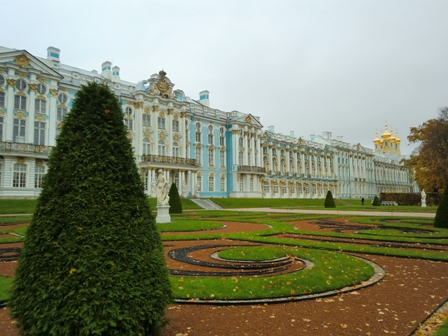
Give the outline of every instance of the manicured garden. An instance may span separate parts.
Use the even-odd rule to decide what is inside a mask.
[[[182,206],[188,210],[180,214],[173,214],[171,224],[156,224],[165,245],[186,244],[193,247],[190,252],[198,258],[190,260],[194,265],[180,267],[171,264],[169,254],[177,255],[186,249],[175,246],[167,255],[168,266],[172,272],[170,279],[174,299],[181,303],[202,303],[275,302],[279,300],[293,300],[340,294],[343,288],[349,291],[357,290],[361,284],[367,284],[374,275],[376,267],[362,259],[355,258],[352,254],[367,256],[378,255],[448,262],[448,230],[432,227],[433,219],[409,217],[385,217],[346,216],[343,222],[335,222],[335,215],[316,215],[291,213],[242,212],[235,210],[206,211],[194,209],[196,205],[189,207],[189,203],[182,199]],[[27,215],[0,216],[0,225],[7,225],[7,229],[0,228],[0,248],[11,243],[20,243],[25,236],[31,216]],[[201,259],[211,251],[200,252],[202,243],[208,249],[215,244],[215,258],[227,268],[214,270],[215,262]],[[0,300],[8,300],[12,278],[1,276],[0,281]],[[7,213],[16,209],[24,209],[23,213],[31,213],[33,205],[30,201],[13,201],[16,205],[2,211]],[[319,226],[334,226],[334,230],[301,229],[297,223],[307,222]],[[240,231],[235,228],[244,224],[246,229]],[[246,265],[252,265],[253,269],[246,269]],[[381,275],[374,281],[381,281]],[[262,263],[270,263],[265,268]],[[269,269],[271,273],[262,273]]]

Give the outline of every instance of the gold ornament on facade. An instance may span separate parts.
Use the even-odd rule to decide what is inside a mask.
[[[172,115],[174,113],[174,109],[169,108],[168,110],[167,108],[167,113],[168,115]]]
[[[246,122],[249,123],[251,122],[251,117],[249,116],[248,115],[245,119]]]
[[[52,89],[49,90],[52,97],[56,97],[58,94],[58,90]]]
[[[14,85],[15,87],[16,80],[14,79],[7,79],[6,82],[7,82],[7,86],[13,87]]]
[[[60,87],[60,90],[64,92],[67,92],[68,91],[67,88],[63,87]]]
[[[127,135],[128,138],[131,139],[133,138],[133,133],[132,132],[128,132]]]
[[[160,79],[157,81],[155,85],[156,87],[159,91],[161,96],[167,98],[171,95],[172,91],[172,89],[169,84],[166,78],[166,72],[162,70],[159,73]]]
[[[173,138],[175,142],[176,140],[176,143],[179,139],[179,138],[178,134],[175,134]]]
[[[17,157],[17,163],[20,164],[24,164],[25,162],[25,158],[23,157]]]
[[[150,108],[149,107],[145,107],[144,109],[144,113],[147,114],[151,113],[150,112]]]
[[[45,117],[44,119],[43,115],[39,114],[37,116],[36,114],[35,120],[45,122]]]
[[[160,112],[159,113],[159,117],[165,118],[163,117],[165,117],[165,113],[162,111]]]
[[[36,98],[42,100],[46,101],[46,97],[41,94],[39,94],[39,96],[38,94]]]
[[[159,106],[158,105],[154,105],[153,107],[152,105],[153,112],[158,112],[159,108]]]
[[[234,135],[238,134],[239,131],[237,130],[233,130],[230,132]]]
[[[46,79],[44,77],[40,77],[40,75],[37,79],[40,83],[45,84],[46,83]]]
[[[18,75],[18,77],[23,79],[26,78],[26,74],[22,72],[21,71]]]
[[[0,92],[4,92],[6,91],[2,88],[4,87],[0,87]]]
[[[37,86],[39,85],[36,84],[29,84],[30,91],[35,92],[37,90]]]
[[[14,59],[14,61],[18,66],[23,67],[28,67],[30,62],[30,59],[24,54],[23,54],[16,56]]]
[[[179,120],[179,115],[177,114],[176,113],[173,117],[174,120]]]
[[[133,104],[134,108],[139,109],[143,107],[143,102],[141,101],[139,102],[134,102]]]
[[[186,118],[187,116],[187,112],[181,112],[180,115],[181,118]]]
[[[26,115],[22,112],[20,111],[16,113],[15,114],[14,116],[18,118],[21,118],[26,119]]]
[[[43,166],[44,164],[44,160],[40,159],[36,159],[35,161],[35,165],[38,166]]]

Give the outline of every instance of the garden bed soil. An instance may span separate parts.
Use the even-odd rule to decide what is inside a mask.
[[[261,335],[270,336],[274,335],[293,336],[304,334],[311,335],[408,335],[443,303],[448,299],[448,263],[431,261],[358,254],[377,263],[386,270],[386,277],[374,285],[343,294],[315,299],[281,303],[230,305],[199,304],[195,303],[183,304],[173,304],[169,306],[167,316],[171,321],[163,332],[163,336],[194,336],[213,335],[226,336]],[[252,243],[223,240],[171,242],[164,242],[166,252],[175,247],[213,244],[220,245],[254,245]],[[19,336],[18,332],[7,308],[2,308],[0,312],[0,330],[2,336]],[[16,262],[0,262],[0,275],[13,276]],[[183,263],[167,258],[168,267],[194,270],[201,266]],[[197,250],[191,255],[198,259],[209,261],[212,249]],[[312,220],[293,224],[302,230],[319,230],[318,225],[311,224]],[[242,231],[241,223],[228,223],[226,232]],[[1,244],[0,248],[21,246],[18,244]],[[430,326],[426,335],[430,335],[432,331]]]

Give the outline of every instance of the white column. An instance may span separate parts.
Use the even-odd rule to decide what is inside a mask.
[[[57,102],[56,98],[57,94],[57,90],[56,90],[51,89],[50,92],[49,107],[48,111],[49,115],[49,134],[48,145],[51,146],[55,146],[56,142],[57,114]]]
[[[8,102],[6,107],[7,109],[5,127],[6,128],[5,141],[12,141],[13,139],[13,120],[14,98],[14,89],[15,81],[13,80],[7,80],[8,86],[7,93],[6,91],[7,98],[7,102]],[[12,77],[14,74],[14,70],[11,69],[9,72]]]
[[[32,91],[30,87],[30,95],[28,96],[29,102],[27,105],[28,109],[28,114],[26,130],[26,136],[25,143],[34,143],[34,131],[35,109],[35,105],[36,89],[33,90]],[[36,75],[32,75],[33,78]],[[36,85],[38,84],[33,84]]]

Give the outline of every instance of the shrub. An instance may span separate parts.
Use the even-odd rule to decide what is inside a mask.
[[[330,190],[328,190],[325,200],[324,205],[325,208],[334,208],[336,207],[332,194]]]
[[[43,189],[37,201],[36,209],[21,252],[9,303],[12,317],[16,319],[22,335],[38,336],[49,335],[67,336],[76,335],[158,335],[165,322],[164,317],[167,305],[171,302],[171,289],[160,236],[156,229],[133,156],[133,152],[123,121],[123,115],[117,97],[104,85],[91,83],[82,87],[74,101],[72,110],[64,120],[64,125],[49,159],[49,170],[43,181]]]
[[[177,187],[175,183],[172,183],[172,184],[169,191],[169,204],[170,206],[169,213],[182,213],[182,206],[181,201]]]
[[[372,204],[374,206],[380,206],[380,201],[378,197],[379,196],[375,196]]]
[[[438,206],[434,222],[434,226],[440,228],[448,228],[448,184],[447,184],[441,198],[439,206]]]

